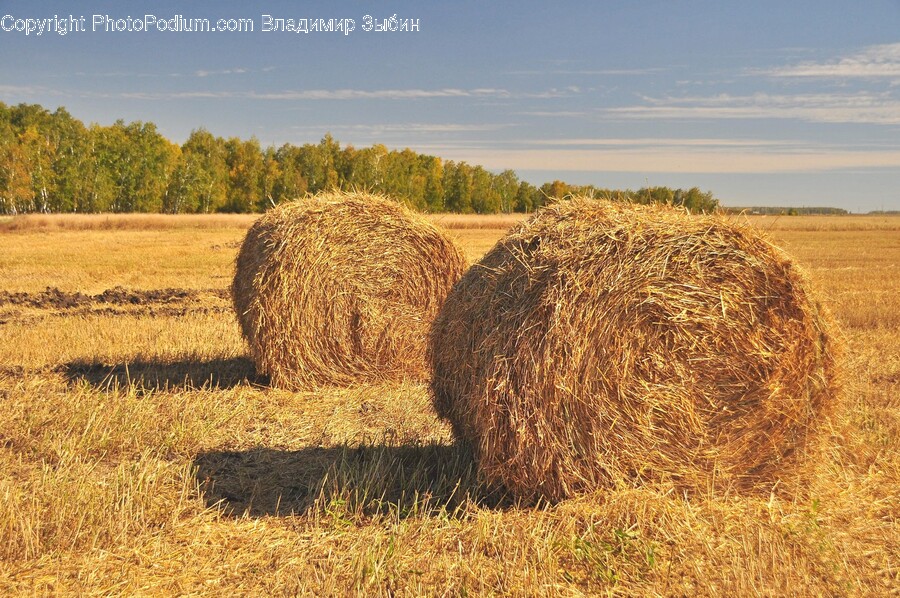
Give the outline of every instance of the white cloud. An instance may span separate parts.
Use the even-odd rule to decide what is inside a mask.
[[[590,113],[583,111],[554,111],[524,111],[516,112],[517,115],[540,117],[561,117],[565,118],[574,117],[583,117],[588,115]]]
[[[861,51],[851,55],[824,63],[808,61],[789,66],[781,67],[759,73],[775,77],[802,78],[893,78],[900,79],[900,43],[869,46]]]
[[[249,92],[248,97],[255,99],[278,100],[337,100],[380,99],[395,100],[402,99],[420,99],[450,97],[468,97],[488,95],[493,95],[483,90],[442,89],[438,90],[406,89],[371,90],[345,89],[337,90],[291,90],[278,92],[264,93]]]
[[[653,98],[645,97],[645,105],[611,108],[601,111],[605,116],[632,119],[794,119],[814,122],[900,124],[900,101],[889,93],[860,92],[853,94],[807,94],[785,95],[761,93],[743,96],[724,94],[701,97]]]
[[[900,150],[866,151],[827,150],[819,151],[812,149],[784,151],[747,151],[740,148],[724,149],[701,149],[663,147],[656,149],[625,149],[605,150],[537,149],[509,150],[446,148],[438,154],[447,159],[463,160],[493,169],[617,172],[656,173],[759,173],[818,172],[856,168],[900,168]]]
[[[394,123],[390,124],[379,124],[365,125],[361,124],[327,125],[300,125],[289,127],[293,130],[302,131],[337,131],[358,132],[373,135],[390,134],[399,133],[399,134],[475,132],[484,132],[500,130],[515,125],[509,124],[472,124],[450,123]]]
[[[626,76],[655,75],[666,70],[662,68],[646,68],[642,69],[559,69],[510,71],[504,74],[515,76],[537,76],[558,75],[591,76]]]
[[[262,99],[297,99],[320,100],[344,100],[367,99],[402,100],[428,99],[435,98],[507,98],[513,95],[505,89],[482,88],[467,90],[455,88],[444,88],[431,90],[415,89],[361,90],[354,89],[290,91],[267,94],[255,94],[255,97]]]
[[[802,143],[797,141],[745,139],[706,138],[572,138],[568,139],[523,140],[516,143],[543,146],[599,146],[622,147],[647,147],[651,148],[666,147],[693,148],[698,147],[721,147],[766,148],[792,146],[798,146]]]
[[[30,96],[45,94],[50,95],[66,95],[59,91],[38,86],[0,85],[0,96],[15,96],[19,95]]]
[[[283,101],[324,100],[342,101],[349,100],[413,100],[439,98],[490,98],[539,97],[535,95],[518,96],[506,90],[486,88],[470,89],[444,88],[431,90],[421,89],[398,89],[376,90],[345,89],[329,90],[322,89],[312,90],[288,90],[272,92],[240,91],[199,91],[177,92],[136,92],[117,94],[98,94],[103,97],[116,97],[128,99],[157,100],[201,99],[237,99]]]
[[[244,68],[236,68],[232,69],[219,70],[215,71],[201,70],[195,71],[195,75],[198,77],[205,77],[217,75],[246,74],[248,70]]]

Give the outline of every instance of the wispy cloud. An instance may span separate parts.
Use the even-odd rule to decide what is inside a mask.
[[[707,138],[568,138],[566,139],[550,139],[520,140],[515,143],[537,146],[560,147],[640,147],[657,148],[661,147],[694,148],[715,147],[738,148],[757,148],[764,149],[776,147],[794,147],[803,145],[801,141],[779,140],[744,139]]]
[[[674,97],[656,98],[644,97],[645,105],[610,108],[600,112],[608,117],[636,119],[794,119],[814,122],[900,124],[900,101],[889,93],[860,92],[852,94],[805,94],[787,95],[760,93],[741,96],[722,94],[711,96]]]
[[[667,70],[663,68],[641,68],[639,69],[566,69],[524,70],[510,71],[504,74],[515,76],[535,76],[558,75],[587,76],[630,76],[653,75],[658,74]]]
[[[24,85],[0,85],[0,95],[5,96],[24,96],[47,95],[65,95],[63,92],[39,86]]]
[[[570,86],[562,89],[553,88],[545,91],[533,92],[520,92],[515,94],[511,94],[510,97],[538,99],[549,99],[569,97],[580,94],[581,92],[580,88],[574,86]]]
[[[61,95],[75,97],[98,99],[153,100],[228,100],[232,99],[270,101],[312,101],[327,100],[338,101],[361,100],[422,100],[438,98],[500,99],[554,97],[561,94],[573,92],[552,90],[546,92],[528,93],[515,93],[504,89],[486,88],[463,89],[455,88],[429,89],[394,89],[374,90],[352,89],[335,89],[287,90],[270,92],[225,90],[104,92],[91,90],[71,90],[57,89],[35,86],[20,86],[0,85],[0,93],[35,96],[40,95]]]
[[[257,72],[269,73],[277,69],[273,66],[268,66],[257,70],[240,67],[214,70],[206,69],[199,69],[192,72],[138,72],[133,70],[125,71],[92,72],[82,71],[70,71],[63,73],[55,73],[49,76],[55,78],[97,78],[101,79],[116,78],[138,78],[142,79],[151,78],[204,78],[217,76],[240,75]]]
[[[900,43],[871,46],[851,55],[825,62],[819,62],[807,61],[792,65],[756,72],[774,77],[799,78],[864,78],[868,79],[881,78],[900,79]]]
[[[183,73],[171,72],[166,73],[154,72],[121,71],[99,72],[73,71],[68,71],[64,73],[55,73],[49,76],[58,79],[83,79],[87,78],[104,79],[132,79],[134,78],[147,79],[178,78],[187,76]]]
[[[560,110],[557,111],[549,110],[543,111],[524,111],[516,112],[517,115],[537,117],[549,117],[553,118],[558,117],[565,118],[582,117],[587,116],[590,112],[582,111]]]
[[[514,124],[475,124],[453,123],[392,123],[390,124],[359,124],[315,125],[297,125],[289,128],[296,131],[323,131],[357,133],[376,136],[386,134],[460,133],[465,132],[490,132],[514,126]]]
[[[126,99],[158,100],[205,99],[236,99],[277,101],[328,100],[336,101],[357,100],[415,100],[441,98],[522,98],[555,97],[560,94],[572,92],[552,90],[546,92],[528,93],[514,93],[504,89],[486,88],[464,89],[455,88],[427,89],[406,89],[365,90],[359,89],[340,89],[288,90],[268,92],[223,90],[219,91],[204,90],[176,92],[133,92],[118,94],[104,94],[103,97],[118,97]]]
[[[446,148],[438,153],[447,159],[464,160],[493,169],[611,172],[658,173],[806,173],[853,169],[900,168],[900,150],[862,151],[831,150],[745,151],[740,148],[722,149],[699,149],[691,151],[670,147],[662,147],[655,149],[551,149],[502,150],[478,148]]]
[[[248,97],[252,99],[273,100],[357,100],[361,99],[390,100],[405,100],[460,97],[505,97],[509,95],[505,90],[487,89],[477,89],[469,90],[447,88],[434,90],[416,89],[397,89],[375,90],[346,89],[330,90],[291,90],[264,93],[252,92],[240,97]]]
[[[198,70],[194,72],[195,76],[202,78],[212,76],[226,75],[241,74],[245,74],[249,72],[247,68],[232,68],[234,69],[214,70]]]

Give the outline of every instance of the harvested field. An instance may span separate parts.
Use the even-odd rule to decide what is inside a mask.
[[[822,297],[847,335],[846,393],[822,424],[826,450],[811,468],[809,484],[795,496],[685,496],[666,484],[600,491],[550,505],[525,506],[483,487],[468,455],[434,413],[426,385],[404,381],[295,392],[270,388],[254,369],[227,297],[235,255],[247,228],[65,229],[0,232],[0,290],[37,299],[47,288],[94,297],[118,286],[133,294],[170,288],[193,292],[173,303],[115,304],[89,303],[72,308],[5,303],[0,310],[22,315],[0,326],[0,595],[186,595],[420,596],[425,595],[890,596],[900,589],[900,395],[900,276],[900,218],[885,223],[856,216],[846,219],[807,217],[751,218],[808,271],[817,296]],[[472,217],[450,232],[472,259],[478,259],[506,232]],[[189,307],[195,305],[225,308],[176,316],[140,310]]]

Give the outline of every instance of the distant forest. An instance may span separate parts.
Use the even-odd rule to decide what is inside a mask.
[[[760,207],[722,207],[721,210],[726,213],[733,214],[787,215],[846,215],[850,212],[844,209],[829,207],[784,207],[762,206]]]
[[[541,206],[549,198],[578,194],[642,203],[662,203],[683,206],[692,211],[713,212],[719,204],[710,192],[659,187],[645,188],[635,191],[571,185],[558,180],[536,186],[521,180],[512,169],[495,174],[480,166],[417,153],[409,149],[391,150],[380,144],[361,149],[342,145],[328,134],[317,144],[262,147],[257,139],[221,138],[202,128],[194,130],[182,146],[163,137],[153,123],[117,121],[109,126],[85,125],[61,107],[53,112],[33,103],[8,106],[0,101],[0,214],[140,212],[168,213],[261,212],[280,202],[329,189],[360,189],[394,196],[416,210],[429,212],[484,213],[529,212]]]

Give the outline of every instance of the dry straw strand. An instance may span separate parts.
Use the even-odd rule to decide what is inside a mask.
[[[605,487],[659,482],[700,491],[769,489],[784,476],[801,471],[802,456],[814,446],[816,424],[833,404],[839,386],[836,356],[839,350],[829,314],[810,294],[806,277],[786,255],[749,228],[716,216],[693,216],[670,208],[616,204],[584,197],[553,203],[511,231],[462,277],[434,322],[429,348],[435,408],[459,437],[471,445],[484,478],[522,498],[556,500]]]
[[[424,358],[428,328],[451,286],[459,279],[467,266],[462,253],[442,231],[389,198],[369,194],[331,192],[282,204],[263,215],[249,230],[237,258],[232,293],[236,312],[258,371],[269,376],[273,386],[295,389],[408,378],[424,378],[427,370]]]

